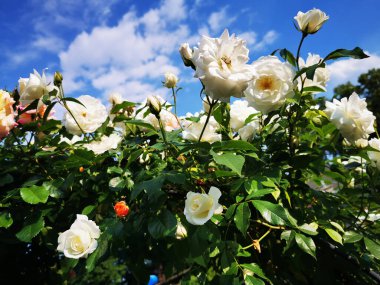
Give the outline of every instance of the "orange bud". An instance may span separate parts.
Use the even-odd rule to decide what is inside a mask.
[[[127,206],[125,201],[119,201],[114,205],[114,209],[115,213],[118,217],[124,217],[128,215],[129,211],[129,207]]]
[[[81,173],[84,172],[84,167],[82,165],[79,169],[80,174]]]

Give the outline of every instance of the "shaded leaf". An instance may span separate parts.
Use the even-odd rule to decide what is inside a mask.
[[[29,242],[43,229],[44,225],[44,220],[42,215],[40,214],[41,215],[36,215],[29,218],[28,218],[24,224],[23,228],[17,233],[16,232],[16,237],[20,240],[24,242]]]
[[[376,242],[370,239],[366,238],[364,238],[364,241],[366,248],[375,258],[380,259],[380,245]]]
[[[361,240],[364,237],[360,234],[352,231],[348,231],[344,233],[343,237],[344,243],[354,243]]]
[[[236,212],[234,216],[234,221],[239,231],[245,236],[248,228],[250,224],[249,220],[251,216],[251,211],[250,211],[248,203],[243,203],[237,206]]]
[[[314,242],[312,238],[304,236],[304,235],[297,233],[295,235],[295,239],[297,244],[302,250],[316,259],[315,253],[316,247]]]

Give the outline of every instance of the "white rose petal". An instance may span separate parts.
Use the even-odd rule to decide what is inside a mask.
[[[248,82],[252,77],[252,71],[249,65],[246,64],[248,60],[248,51],[245,41],[235,36],[234,34],[230,36],[226,29],[220,38],[210,38],[203,35],[198,47],[194,48],[192,60],[196,68],[195,77],[200,79],[205,86],[205,93],[214,99],[218,99],[222,101],[229,101],[231,96],[238,97],[243,97],[243,91],[247,88]]]
[[[218,201],[221,195],[221,193],[219,189],[215,187],[211,187],[208,194],[203,194],[192,192],[187,192],[187,198],[185,202],[185,206],[184,213],[188,222],[194,225],[203,225],[214,215],[215,211],[220,209],[220,205]]]
[[[375,131],[374,128],[375,117],[372,112],[367,109],[367,105],[365,99],[361,99],[355,92],[348,98],[342,98],[340,101],[335,99],[331,102],[326,102],[326,107],[325,112],[329,117],[330,121],[337,127],[345,139],[352,143],[360,139],[367,139],[369,135]]]
[[[74,135],[82,135],[81,128],[84,133],[91,133],[97,130],[106,120],[108,116],[106,108],[99,100],[91,96],[87,95],[82,95],[76,99],[81,102],[84,106],[75,102],[66,102],[72,114],[80,125],[81,129],[78,126],[74,119],[69,112],[66,112],[62,122],[68,132]]]
[[[294,93],[294,86],[293,79],[295,75],[295,72],[292,66],[286,62],[282,62],[275,56],[266,56],[260,58],[252,64],[252,69],[254,70],[255,76],[248,86],[244,93],[250,105],[259,111],[265,114],[281,107],[287,98],[293,97]]]

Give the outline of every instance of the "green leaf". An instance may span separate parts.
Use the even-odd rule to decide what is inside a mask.
[[[28,188],[21,188],[20,190],[20,194],[23,200],[28,203],[31,204],[46,203],[49,196],[49,192],[46,187],[33,185],[34,186],[32,186]]]
[[[324,68],[325,66],[325,64],[323,63],[319,63],[306,67],[302,68],[301,70],[297,72],[295,78],[294,76],[294,80],[301,76],[301,75],[305,73],[307,78],[311,80],[313,80],[314,76],[315,73],[317,68]]]
[[[8,228],[13,224],[13,220],[11,214],[9,212],[3,211],[5,212],[0,212],[0,227]]]
[[[296,65],[296,60],[294,56],[291,52],[286,49],[281,49],[280,51],[280,55],[284,60],[288,62],[293,66],[295,67]]]
[[[272,284],[272,282],[267,278],[262,270],[258,264],[254,263],[249,263],[251,264],[240,264],[240,266],[252,273],[255,274],[261,278],[267,281]]]
[[[17,233],[16,232],[16,237],[20,240],[24,242],[30,242],[32,239],[34,237],[43,229],[44,225],[44,220],[42,215],[41,214],[39,215],[35,215],[31,217],[26,220],[22,229]]]
[[[155,192],[160,191],[161,188],[165,179],[164,177],[160,176],[152,179],[151,180],[143,181],[135,185],[132,191],[130,201],[132,201],[137,198],[137,197],[144,189],[148,191],[146,192]]]
[[[297,221],[292,217],[290,215],[282,206],[278,204],[274,204],[268,201],[254,200],[252,202],[254,206],[261,214],[265,220],[274,225],[287,225],[291,226],[296,224]]]
[[[306,224],[306,223],[298,227],[299,230],[307,234],[312,235],[313,235],[313,236],[318,234],[317,230],[318,226],[318,224],[315,228],[314,224]]]
[[[111,114],[115,114],[121,110],[123,109],[127,109],[128,107],[132,107],[136,106],[136,103],[131,102],[127,101],[123,101],[122,103],[118,104],[117,104],[112,108],[111,113]]]
[[[332,229],[328,228],[325,229],[325,230],[328,235],[335,241],[341,244],[342,244],[342,236],[336,231]]]
[[[246,274],[244,278],[245,284],[250,285],[265,285],[264,281],[260,279],[253,276],[247,275]]]
[[[83,103],[76,99],[71,97],[64,97],[66,98],[61,98],[62,101],[68,101],[76,103],[86,108],[86,107]]]
[[[286,230],[281,233],[280,239],[286,241],[286,246],[284,248],[283,253],[285,253],[294,243],[295,236],[295,232],[291,230]]]
[[[344,231],[343,227],[339,224],[333,221],[330,221],[331,226],[332,225],[337,229],[343,233],[344,233]]]
[[[12,176],[13,175],[7,174],[3,175],[0,178],[0,187],[1,187],[8,184],[12,183],[14,180]]]
[[[316,252],[316,247],[314,242],[312,238],[304,236],[303,234],[296,233],[295,235],[295,239],[297,244],[302,250],[316,259],[315,250]]]
[[[326,90],[320,87],[316,86],[307,86],[309,87],[305,87],[303,88],[303,92],[326,92]]]
[[[234,216],[234,221],[239,231],[245,236],[246,236],[247,230],[249,226],[250,222],[249,220],[251,216],[251,211],[250,211],[248,203],[242,203],[237,207],[236,212]]]
[[[245,141],[239,140],[228,140],[230,141],[215,142],[212,147],[215,151],[224,150],[236,150],[240,151],[243,150],[247,150],[256,151],[257,149],[250,143]]]
[[[214,159],[217,164],[225,165],[240,176],[241,176],[242,169],[245,161],[245,159],[243,156],[234,154],[232,153],[226,153],[219,155],[212,151],[210,151],[210,152]]]
[[[120,177],[115,177],[111,179],[110,178],[109,185],[110,190],[114,191],[118,191],[123,190],[126,186],[125,180]]]
[[[108,248],[108,242],[110,238],[110,236],[106,234],[102,234],[98,240],[98,246],[96,250],[87,258],[86,263],[86,268],[88,272],[91,272],[94,268],[97,262],[106,252]]]
[[[338,49],[328,54],[323,60],[323,62],[327,61],[328,60],[341,58],[348,57],[356,59],[361,59],[368,58],[369,56],[365,54],[361,48],[357,47],[355,47],[355,48],[351,50],[343,49]]]
[[[377,259],[380,259],[380,245],[376,242],[370,239],[366,238],[364,238],[364,242],[367,250]]]
[[[348,231],[344,233],[343,237],[344,243],[354,243],[361,240],[364,237],[360,234],[352,231]]]
[[[89,205],[87,206],[82,210],[82,214],[88,216],[93,212],[96,207],[96,205]]]
[[[176,231],[177,223],[177,221],[175,217],[171,212],[167,210],[163,210],[158,216],[154,217],[151,218],[148,224],[148,230],[152,237],[156,239],[164,237],[173,235]]]
[[[141,120],[126,120],[125,122],[126,124],[130,124],[138,126],[149,129],[150,130],[154,132],[155,133],[157,133],[156,129],[150,124],[145,122]]]

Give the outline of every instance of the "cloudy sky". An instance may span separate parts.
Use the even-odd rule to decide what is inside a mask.
[[[319,32],[306,40],[302,53],[304,57],[310,52],[323,56],[337,48],[352,48],[359,46],[372,56],[365,60],[343,60],[332,63],[329,67],[332,73],[327,95],[331,96],[333,87],[348,80],[355,81],[358,75],[374,67],[380,68],[380,19],[378,15],[380,8],[380,0],[348,0],[342,1],[320,0],[233,0],[163,0],[159,1],[143,0],[1,0],[0,5],[0,28],[1,32],[0,49],[0,87],[10,89],[16,88],[19,77],[28,77],[34,68],[40,72],[47,67],[50,75],[57,70],[63,72],[66,95],[76,97],[83,94],[88,94],[100,98],[106,102],[107,94],[113,91],[118,91],[129,101],[140,101],[150,94],[160,94],[170,100],[170,92],[162,87],[163,74],[168,71],[176,73],[180,78],[181,91],[178,98],[179,110],[182,114],[188,111],[195,112],[201,108],[201,102],[199,97],[200,85],[193,77],[193,70],[183,67],[178,51],[179,46],[183,41],[195,46],[203,34],[218,38],[225,28],[246,40],[250,51],[250,62],[277,49],[286,47],[295,53],[300,36],[293,25],[293,17],[300,11],[306,11],[315,7],[325,11],[331,18]]]

